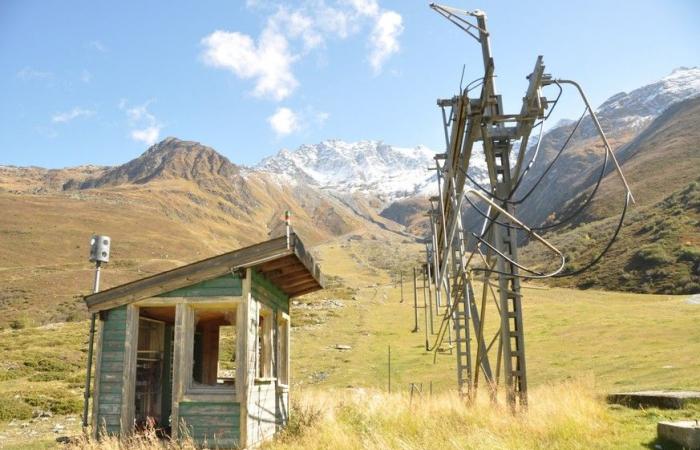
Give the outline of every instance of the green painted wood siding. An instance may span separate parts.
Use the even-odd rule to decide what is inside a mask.
[[[118,434],[120,430],[120,424],[125,348],[126,320],[126,305],[106,311],[103,326],[99,387],[98,412],[97,416],[99,431],[103,427],[108,434]]]
[[[201,297],[224,296],[238,296],[242,295],[242,283],[239,275],[229,274],[210,280],[208,280],[169,292],[158,295],[158,297]]]
[[[252,282],[251,286],[253,298],[272,308],[274,310],[281,310],[288,314],[289,310],[289,297],[278,287],[256,271],[253,271]]]
[[[206,441],[210,448],[230,448],[237,447],[240,437],[240,403],[236,402],[179,402],[179,420],[184,423],[188,430],[189,435],[200,445]]]

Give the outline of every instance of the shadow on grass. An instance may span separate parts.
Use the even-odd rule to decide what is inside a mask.
[[[671,441],[663,439],[657,437],[657,438],[642,445],[645,448],[657,450],[683,450],[683,447]]]

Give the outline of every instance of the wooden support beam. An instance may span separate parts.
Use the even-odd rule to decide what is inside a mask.
[[[100,426],[98,422],[99,403],[100,391],[100,382],[102,362],[102,351],[104,328],[104,322],[98,315],[98,319],[96,325],[99,329],[96,333],[95,350],[95,362],[94,379],[92,403],[91,435],[93,439],[97,439]]]
[[[309,278],[310,279],[296,281],[288,284],[286,283],[279,283],[280,288],[285,291],[290,291],[304,288],[314,286],[319,286],[315,279]]]
[[[298,265],[299,261],[293,256],[290,256],[273,261],[267,262],[261,265],[260,270],[265,272],[282,268],[289,265]]]
[[[312,287],[303,289],[301,290],[295,291],[294,296],[294,297],[298,297],[309,293],[315,292],[319,290],[319,289],[317,285]]]
[[[280,277],[270,281],[277,285],[291,285],[297,281],[306,280],[311,280],[315,281],[307,271],[303,272],[293,276],[286,276]]]
[[[133,305],[128,305],[126,311],[126,324],[124,348],[124,364],[122,386],[122,398],[121,411],[120,434],[123,436],[127,436],[134,432],[134,427],[136,371],[136,364],[138,345],[139,317],[139,310],[137,306]]]
[[[301,265],[297,264],[297,265],[285,267],[284,269],[279,269],[269,272],[262,272],[264,276],[274,283],[277,280],[302,274],[310,275],[307,269]]]

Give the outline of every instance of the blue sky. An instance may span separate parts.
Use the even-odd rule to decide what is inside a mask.
[[[0,164],[62,167],[83,164],[120,164],[141,154],[151,142],[170,136],[199,141],[216,149],[237,163],[251,165],[281,149],[333,138],[348,140],[377,139],[400,146],[427,145],[441,152],[443,140],[436,98],[451,96],[457,91],[462,64],[466,64],[465,82],[482,75],[478,44],[427,7],[428,2],[413,0],[342,0],[189,2],[19,1],[5,0],[0,7]],[[516,113],[537,54],[544,55],[548,73],[580,81],[596,106],[618,91],[630,90],[662,77],[678,66],[700,66],[700,1],[487,1],[444,3],[488,12],[499,89],[509,110]],[[578,116],[581,107],[572,94],[560,106],[553,120]]]

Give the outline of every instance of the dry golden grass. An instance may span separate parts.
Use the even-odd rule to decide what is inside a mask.
[[[432,396],[412,397],[405,392],[391,394],[374,390],[320,391],[307,391],[298,395],[290,425],[275,441],[266,445],[268,449],[332,448],[337,449],[443,449],[586,448],[606,446],[600,437],[612,431],[611,420],[604,404],[596,399],[592,389],[592,383],[585,380],[541,387],[531,393],[532,406],[526,414],[512,415],[502,400],[495,406],[485,397],[468,406],[454,391]]]
[[[512,415],[503,402],[493,406],[487,398],[479,398],[474,404],[469,405],[452,391],[430,397],[426,392],[423,396],[361,389],[345,390],[306,390],[295,395],[291,423],[275,440],[265,443],[262,448],[270,450],[295,449],[466,449],[605,448],[616,447],[616,436],[612,418],[604,404],[594,396],[591,380],[579,380],[556,385],[542,386],[531,393],[532,405],[526,414]],[[130,449],[143,450],[159,449],[182,450],[195,448],[195,444],[187,438],[179,442],[159,439],[153,431],[124,439],[112,437],[97,441],[81,438],[68,447],[72,450],[107,449],[112,450]]]

